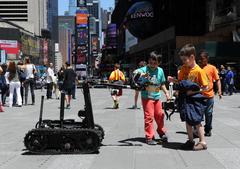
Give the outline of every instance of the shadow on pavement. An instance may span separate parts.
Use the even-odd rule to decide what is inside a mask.
[[[98,151],[94,153],[88,153],[72,152],[63,152],[57,151],[51,150],[53,151],[49,150],[42,152],[36,153],[30,152],[26,150],[22,150],[25,151],[20,155],[29,156],[35,156],[33,155],[37,156],[52,155],[85,155],[83,154],[94,155],[99,154],[99,151]]]
[[[126,109],[133,110],[140,110],[142,108],[136,108],[130,107]]]
[[[107,107],[105,108],[103,109],[115,109],[117,108],[109,107]]]
[[[135,138],[131,138],[123,140],[117,141],[121,144],[104,144],[101,146],[144,146],[140,143],[145,143],[145,138],[137,137]],[[133,142],[139,142],[137,143],[131,143]]]
[[[122,144],[116,145],[115,146],[141,146],[143,145],[139,143],[145,143],[145,138],[141,137],[134,137],[136,138],[131,138],[123,140],[118,141],[119,143],[123,143]],[[137,143],[132,143],[132,142],[136,142]],[[115,145],[111,145],[113,146]]]
[[[146,139],[143,137],[134,137],[136,138],[131,138],[119,141],[121,143],[135,142],[146,143]]]
[[[166,143],[162,143],[162,147],[169,149],[177,150],[181,149],[181,145],[183,145],[183,143],[175,142],[164,142]]]
[[[177,131],[176,134],[182,134],[187,135],[187,132],[181,131]]]

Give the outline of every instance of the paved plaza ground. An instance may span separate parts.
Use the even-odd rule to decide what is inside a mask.
[[[37,98],[37,102],[35,106],[27,106],[10,108],[6,107],[4,113],[0,113],[0,169],[239,169],[240,163],[240,95],[238,94],[231,96],[224,96],[221,101],[216,97],[213,126],[213,137],[207,138],[208,148],[206,151],[197,152],[180,150],[179,146],[186,141],[185,125],[180,121],[178,112],[174,114],[171,121],[166,121],[165,123],[168,130],[169,139],[169,143],[161,145],[153,146],[146,145],[144,142],[143,117],[143,113],[142,109],[135,110],[130,108],[133,102],[134,90],[124,90],[124,94],[120,103],[120,109],[116,110],[112,109],[112,101],[108,89],[91,89],[91,94],[93,105],[95,122],[103,126],[106,135],[100,150],[99,154],[81,155],[82,154],[64,155],[27,155],[24,150],[23,138],[28,131],[33,128],[39,117],[40,99],[41,94],[46,94],[40,90],[36,92]],[[44,117],[49,119],[55,119],[59,118],[59,100],[51,99],[53,100],[45,100],[44,109]],[[65,118],[78,118],[77,115],[78,110],[83,108],[83,98],[80,88],[77,91],[77,100],[73,100],[71,109],[65,111]]]

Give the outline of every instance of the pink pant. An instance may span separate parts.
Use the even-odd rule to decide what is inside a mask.
[[[152,139],[154,136],[154,127],[153,120],[154,118],[156,122],[158,127],[157,130],[158,134],[162,135],[163,134],[167,131],[166,130],[164,127],[164,114],[162,109],[162,105],[161,101],[157,100],[145,99],[142,98],[142,102],[144,113],[145,132],[145,134],[147,139]]]

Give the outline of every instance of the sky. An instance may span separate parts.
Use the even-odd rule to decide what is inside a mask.
[[[58,1],[59,5],[59,15],[64,15],[64,11],[67,11],[68,9],[68,4],[69,4],[68,0],[58,0],[59,2]],[[105,9],[108,9],[110,7],[114,7],[114,5],[115,1],[113,0],[99,0],[100,2],[101,7]]]

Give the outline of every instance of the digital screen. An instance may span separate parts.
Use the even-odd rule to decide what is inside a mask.
[[[82,7],[86,6],[86,0],[77,0],[77,7]]]

